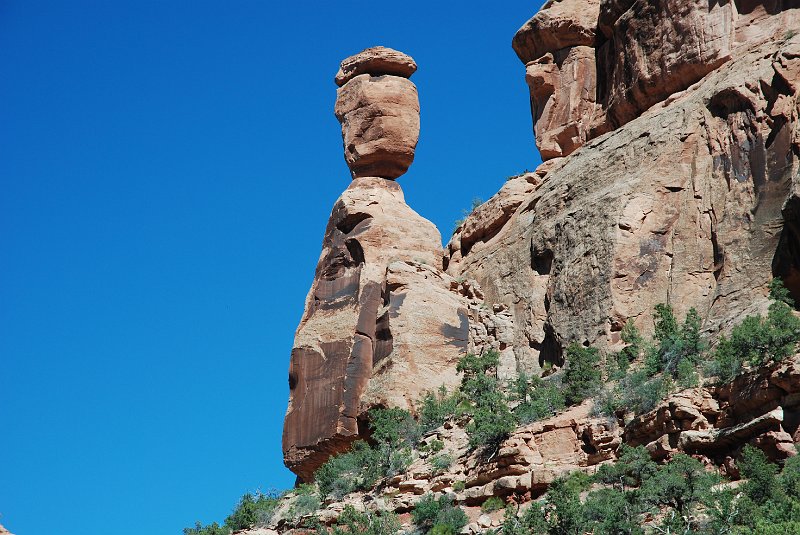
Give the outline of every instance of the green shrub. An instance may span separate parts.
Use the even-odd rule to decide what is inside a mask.
[[[771,500],[775,500],[779,493],[780,484],[777,476],[778,466],[770,462],[762,451],[750,445],[746,445],[742,452],[742,456],[738,463],[738,467],[741,475],[747,481],[743,487],[743,491],[755,504],[762,505]]]
[[[496,496],[492,496],[482,503],[481,507],[481,511],[485,513],[490,513],[505,508],[505,502],[501,498]]]
[[[786,460],[785,464],[781,473],[780,479],[780,483],[786,494],[794,499],[800,500],[800,455],[797,455]]]
[[[683,324],[679,327],[670,305],[658,304],[655,308],[656,321],[655,332],[656,346],[652,346],[648,351],[645,367],[651,375],[662,371],[677,379],[681,373],[681,381],[691,383],[694,379],[693,369],[700,362],[706,349],[706,345],[700,334],[702,320],[695,309],[691,308],[685,318]]]
[[[454,461],[453,456],[447,453],[440,453],[430,458],[429,461],[433,469],[435,474],[439,474],[444,472],[450,468]]]
[[[340,515],[336,523],[332,526],[331,535],[350,535],[354,534],[369,535],[395,535],[399,530],[401,526],[399,519],[394,513],[386,512],[379,514],[368,512],[360,513],[351,505],[346,505],[343,511]]]
[[[443,384],[439,389],[438,393],[429,392],[425,394],[420,403],[420,426],[423,432],[428,432],[441,426],[448,420],[456,415],[459,402],[458,394],[449,395],[445,386]]]
[[[749,479],[738,490],[718,489],[719,475],[706,470],[700,462],[686,455],[677,454],[666,464],[656,465],[644,447],[623,446],[617,463],[601,466],[593,480],[602,487],[588,491],[587,476],[576,473],[557,479],[550,487],[541,505],[535,501],[521,519],[511,507],[507,507],[503,526],[499,532],[504,535],[555,534],[581,535],[587,533],[606,535],[654,533],[691,533],[739,535],[752,534],[786,535],[800,532],[800,501],[797,496],[800,479],[800,456],[787,460],[779,476],[776,465],[770,463],[761,451],[747,446],[738,465],[742,474]]]
[[[317,511],[321,505],[320,500],[316,493],[315,486],[311,484],[302,484],[295,489],[296,496],[292,502],[289,509],[289,515],[296,519],[310,514]]]
[[[627,370],[628,365],[639,357],[644,346],[644,340],[632,320],[628,319],[623,327],[620,334],[622,340],[626,345],[619,353],[620,369]]]
[[[580,494],[588,485],[586,479],[581,477],[577,471],[565,477],[558,478],[551,484],[546,497],[545,513],[550,525],[550,531],[554,533],[575,534],[583,534],[587,524],[583,512]]]
[[[243,495],[231,514],[225,520],[224,526],[234,531],[250,528],[268,523],[272,516],[280,500],[281,494],[274,490],[266,493],[258,492],[254,495],[250,493]]]
[[[429,448],[432,453],[436,453],[441,451],[444,447],[444,442],[440,441],[442,440],[435,439],[429,443]]]
[[[510,505],[506,508],[503,525],[500,530],[500,535],[522,535],[541,534],[548,533],[548,523],[543,508],[539,502],[531,502],[520,517],[514,507]]]
[[[457,363],[457,371],[463,373],[460,391],[465,400],[469,400],[472,406],[471,410],[472,420],[466,429],[469,436],[470,446],[474,448],[479,447],[496,450],[500,444],[516,426],[516,422],[508,406],[496,375],[496,370],[499,360],[499,354],[492,350],[479,355],[467,354]]]
[[[586,526],[590,526],[592,535],[615,535],[619,534],[634,535],[645,534],[639,522],[639,512],[631,502],[630,496],[615,489],[603,488],[590,493],[582,507],[581,517]]]
[[[620,450],[620,455],[616,463],[600,465],[595,477],[598,481],[615,487],[622,491],[640,486],[646,481],[652,478],[658,472],[659,466],[651,459],[650,454],[644,446],[632,447],[623,443]]]
[[[684,454],[676,454],[670,462],[660,467],[656,475],[644,481],[641,490],[643,500],[656,508],[668,507],[675,515],[666,514],[663,521],[663,526],[674,532],[688,530],[691,524],[690,520],[699,507],[710,500],[712,486],[718,482],[718,478],[713,474],[708,473],[700,462]]]
[[[513,399],[519,402],[513,412],[519,424],[526,424],[553,416],[557,412],[563,409],[565,405],[564,397],[559,387],[551,380],[546,381],[534,376],[530,377],[521,372],[512,385],[512,393]]]
[[[459,507],[451,505],[442,509],[437,516],[435,522],[429,532],[433,535],[455,535],[459,534],[469,521],[469,519],[465,512]]]
[[[404,445],[412,447],[417,444],[422,434],[420,426],[408,411],[398,408],[374,408],[369,411],[369,425],[371,432],[371,439],[379,444],[388,446],[388,451],[393,451]]]
[[[416,505],[411,514],[414,524],[424,532],[435,533],[443,535],[449,534],[454,535],[458,534],[461,530],[468,522],[468,518],[462,509],[458,507],[454,507],[453,503],[444,495],[437,498],[432,494],[426,494]]]
[[[516,422],[510,410],[502,399],[498,399],[496,402],[480,404],[474,409],[472,421],[467,425],[466,430],[469,436],[470,446],[474,448],[481,447],[491,451],[496,451],[502,443],[516,427]],[[503,395],[499,392],[498,397]]]
[[[462,480],[458,480],[454,482],[452,487],[454,491],[459,492],[463,491],[465,488],[465,482]]]
[[[795,306],[794,300],[791,296],[790,291],[785,286],[783,282],[780,278],[773,278],[768,285],[770,298],[774,301],[782,302],[791,307]]]
[[[381,476],[384,469],[385,456],[380,450],[372,448],[363,441],[356,441],[349,452],[338,455],[332,457],[317,470],[315,477],[321,496],[326,497],[331,496],[337,499],[341,499],[346,495],[357,490],[365,490],[372,487]]]
[[[195,527],[183,528],[183,535],[229,535],[232,531],[228,528],[220,526],[217,522],[204,526],[199,521],[195,523]]]
[[[742,372],[746,363],[755,368],[770,362],[779,362],[794,354],[800,339],[800,319],[794,316],[792,307],[793,301],[779,279],[774,279],[770,284],[770,296],[775,300],[770,305],[767,317],[763,318],[759,315],[746,317],[741,323],[733,328],[729,337],[721,337],[708,370],[723,382],[729,382]]]
[[[574,343],[567,347],[566,356],[567,365],[564,375],[564,397],[567,405],[575,405],[592,396],[599,391],[602,378],[600,366],[600,356],[598,350],[592,347],[585,348]]]

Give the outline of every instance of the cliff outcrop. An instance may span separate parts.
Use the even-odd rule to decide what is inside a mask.
[[[290,397],[283,437],[286,464],[305,482],[330,455],[346,450],[355,439],[368,437],[365,413],[372,407],[402,407],[413,412],[423,392],[459,383],[454,363],[467,352],[499,351],[498,377],[509,380],[521,372],[538,375],[564,365],[564,348],[571,343],[607,348],[619,347],[621,329],[630,318],[644,334],[653,331],[652,311],[655,303],[669,303],[681,317],[692,307],[704,318],[703,332],[712,339],[746,315],[766,311],[769,280],[779,276],[796,298],[800,296],[800,140],[798,90],[800,71],[800,2],[785,0],[656,0],[550,0],[513,38],[512,46],[525,67],[536,143],[544,162],[536,171],[508,179],[497,194],[470,214],[442,250],[439,230],[406,205],[397,179],[410,167],[419,134],[419,100],[410,77],[417,65],[405,54],[377,46],[341,62],[335,113],[342,125],[345,158],[354,179],[333,207],[316,273],[296,335],[289,373]],[[620,443],[645,445],[656,459],[682,450],[734,471],[732,459],[744,443],[755,443],[775,458],[787,457],[800,440],[798,402],[800,375],[796,361],[740,377],[729,386],[699,388],[672,395],[653,411],[627,422],[591,417],[588,406],[516,430],[490,462],[474,460],[458,427],[437,431],[459,452],[455,472],[433,475],[423,461],[391,485],[398,493],[388,509],[406,511],[420,493],[449,489],[457,479],[466,483],[457,500],[470,506],[494,495],[541,493],[557,474],[613,460]]]

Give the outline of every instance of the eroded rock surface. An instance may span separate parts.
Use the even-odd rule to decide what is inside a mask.
[[[406,205],[399,184],[379,178],[361,178],[353,181],[334,206],[323,243],[323,249],[301,323],[296,333],[289,374],[291,396],[284,429],[284,449],[287,466],[304,479],[310,479],[315,469],[332,453],[342,451],[359,436],[359,418],[365,410],[364,395],[371,380],[381,385],[370,397],[372,405],[390,403],[408,406],[400,401],[414,395],[408,384],[423,388],[434,380],[446,379],[446,373],[465,349],[467,336],[466,317],[460,317],[458,307],[443,299],[448,287],[436,270],[427,268],[441,263],[441,238],[434,226]],[[403,380],[391,380],[391,375],[403,371]],[[455,379],[454,369],[449,373]]]
[[[413,60],[400,53],[386,49],[370,49],[343,62],[336,111],[343,124],[346,156],[356,177],[335,204],[323,239],[323,248],[301,322],[296,332],[289,373],[290,399],[284,427],[283,446],[286,465],[304,481],[311,481],[314,472],[330,455],[345,451],[353,441],[366,435],[364,415],[373,406],[398,406],[408,409],[427,391],[457,385],[456,362],[466,351],[469,341],[468,308],[471,302],[453,278],[442,271],[443,253],[439,231],[406,204],[399,184],[392,180],[410,165],[419,124],[416,90],[409,80],[384,72],[411,73]]]
[[[530,89],[535,138],[543,159],[568,155],[590,139],[623,125],[637,117],[652,106],[693,85],[728,61],[760,44],[781,39],[798,24],[797,2],[773,0],[768,2],[723,0],[718,2],[699,0],[563,0],[547,2],[540,11],[517,32],[512,42],[517,55],[526,66],[526,79]]]
[[[419,135],[420,123],[419,119],[420,109],[416,87],[408,78],[417,67],[412,58],[394,50],[378,47],[369,49],[344,60],[335,81],[341,86],[337,91],[335,114],[342,126],[345,159],[354,178],[373,176],[394,179],[405,173],[412,162]]]
[[[602,346],[615,342],[623,323],[631,317],[645,333],[652,331],[651,313],[655,303],[670,303],[681,317],[692,306],[706,319],[710,333],[729,326],[745,314],[763,311],[768,303],[766,286],[773,274],[783,277],[795,293],[798,261],[796,233],[798,156],[797,131],[798,36],[758,45],[710,73],[690,91],[678,93],[622,127],[592,141],[568,157],[548,161],[539,172],[542,182],[520,202],[518,208],[485,240],[464,240],[464,232],[482,215],[472,214],[448,244],[450,274],[477,280],[489,303],[503,303],[511,310],[518,369],[532,369],[546,361],[561,363],[561,349],[574,340]]]
[[[373,76],[390,75],[408,78],[416,71],[417,66],[413,58],[401,52],[390,48],[378,46],[367,49],[342,61],[340,68],[335,78],[336,86],[342,86],[352,78],[361,74],[369,74]]]

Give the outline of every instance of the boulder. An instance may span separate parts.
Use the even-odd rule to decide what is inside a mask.
[[[374,52],[378,49],[369,49],[345,60],[336,83],[342,82],[337,92],[335,115],[341,124],[345,159],[354,178],[367,177],[378,177],[394,179],[405,173],[412,162],[419,135],[420,123],[420,110],[417,90],[414,84],[401,74],[410,75],[416,67],[412,59],[398,52]]]
[[[368,74],[372,76],[378,76],[389,75],[408,78],[416,71],[417,66],[412,57],[401,52],[387,47],[378,46],[365,49],[361,52],[343,60],[335,78],[336,85],[340,87],[356,76],[363,74]]]

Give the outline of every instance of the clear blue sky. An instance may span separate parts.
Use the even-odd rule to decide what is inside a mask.
[[[379,43],[415,56],[422,111],[422,131],[415,164],[400,180],[410,205],[447,233],[473,197],[489,198],[508,176],[537,165],[523,68],[510,47],[511,36],[543,2],[327,2],[0,0],[0,435],[0,522],[17,535],[177,535],[195,520],[220,522],[245,490],[291,487],[294,477],[283,467],[280,439],[288,392],[286,375],[292,340],[319,253],[322,235],[332,204],[350,181],[333,112],[335,73],[342,58]]]

